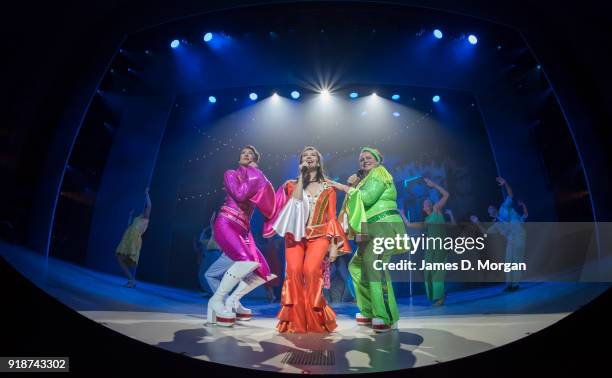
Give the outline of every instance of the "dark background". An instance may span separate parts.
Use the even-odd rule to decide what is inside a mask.
[[[45,164],[49,164],[49,147],[53,139],[64,140],[60,125],[74,122],[95,88],[99,72],[104,69],[126,32],[170,19],[216,8],[231,6],[235,2],[130,2],[108,1],[98,2],[20,3],[3,13],[11,21],[3,25],[7,30],[8,67],[3,71],[7,113],[0,132],[2,214],[13,220],[17,231],[8,236],[19,242],[26,242],[31,219],[37,215],[37,190],[45,180]],[[514,26],[523,34],[544,67],[557,93],[580,149],[589,178],[598,220],[610,220],[610,152],[607,134],[610,123],[610,72],[604,57],[610,53],[608,11],[601,2],[589,1],[571,4],[548,1],[533,2],[521,1],[414,1],[407,4],[437,8],[471,15]],[[115,333],[98,327],[49,298],[3,264],[2,277],[20,290],[7,292],[5,324],[20,324],[10,329],[14,332],[3,346],[3,355],[69,355],[88,364],[73,363],[74,369],[84,371],[95,366],[110,373],[120,364],[128,371],[139,372],[144,366],[161,371],[176,371],[173,363],[180,363],[185,372],[195,371],[205,364],[142,345]],[[603,348],[569,346],[571,341],[580,345],[593,345],[594,339],[604,339],[609,332],[608,322],[610,297],[609,293],[577,313],[534,336],[480,355],[441,366],[420,369],[412,374],[470,374],[476,369],[485,369],[497,375],[527,374],[535,369],[551,374],[579,373],[583,365],[603,366]],[[59,324],[71,325],[73,331],[67,335]],[[109,357],[113,363],[100,364],[102,354]],[[107,343],[113,345],[114,353],[108,354]],[[126,365],[124,355],[130,355],[132,363]]]

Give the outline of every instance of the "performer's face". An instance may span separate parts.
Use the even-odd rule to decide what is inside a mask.
[[[254,162],[256,161],[256,157],[253,151],[249,148],[245,148],[241,151],[239,163],[241,165],[247,166],[250,162]]]
[[[423,211],[428,214],[431,214],[433,210],[433,204],[431,200],[427,199],[423,201]]]
[[[300,164],[302,163],[306,163],[308,170],[311,170],[316,169],[319,164],[319,159],[318,152],[313,149],[309,149],[302,152],[301,157]]]
[[[370,152],[366,151],[361,153],[359,157],[359,161],[360,169],[364,170],[365,172],[369,172],[369,171],[377,166],[378,166],[378,162],[374,156],[370,153]]]

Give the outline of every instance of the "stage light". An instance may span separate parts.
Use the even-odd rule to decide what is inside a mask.
[[[473,45],[476,45],[478,41],[477,37],[475,35],[471,34],[470,34],[468,38],[469,43]]]
[[[216,103],[217,100],[216,97],[212,96],[209,96],[208,101],[211,103]]]
[[[538,64],[536,68],[538,69],[536,70],[541,70],[541,65]]]
[[[400,95],[396,94],[393,94],[391,98],[392,100],[396,101],[400,99]]]
[[[349,94],[349,97],[353,99],[358,98],[359,95],[357,94],[359,93],[353,92]]]
[[[440,101],[440,96],[438,95],[434,95],[432,99],[433,102],[436,103]]]
[[[272,100],[277,101],[278,101],[279,97],[279,95],[275,92],[274,92],[271,97],[272,97]]]
[[[249,96],[249,98],[253,101],[257,100],[258,99],[258,95],[255,93],[250,93]]]
[[[206,32],[208,33],[204,34],[203,39],[206,42],[208,42],[212,40],[213,38],[213,34],[210,32]]]
[[[330,94],[329,90],[325,89],[321,91],[321,95],[325,97],[329,97],[330,95]]]
[[[433,31],[433,35],[438,39],[441,39],[443,37],[443,33],[438,29],[436,29]]]
[[[372,97],[378,97],[377,93],[375,92],[373,92],[372,95]]]
[[[178,48],[180,44],[180,41],[175,39],[171,42],[170,47],[174,49]]]
[[[391,114],[395,117],[399,117],[400,115],[400,113],[398,112],[394,112]]]
[[[298,99],[300,97],[300,93],[297,91],[292,91],[291,93],[291,97],[294,99]]]

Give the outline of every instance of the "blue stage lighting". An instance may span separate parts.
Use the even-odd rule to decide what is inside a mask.
[[[250,99],[254,101],[258,99],[258,95],[255,93],[250,93],[249,96]]]
[[[208,99],[210,103],[216,103],[217,99],[215,98],[217,97],[211,96],[210,95]]]
[[[350,93],[349,97],[353,99],[357,98],[359,96],[358,93],[354,92]]]
[[[470,35],[469,35],[468,39],[469,43],[473,45],[477,44],[478,40],[476,36],[472,34]]]
[[[400,99],[400,95],[397,94],[393,94],[391,97],[392,100],[396,101]]]
[[[432,100],[435,104],[436,103],[440,101],[440,97],[439,95],[434,95],[436,96],[433,96]]]
[[[292,91],[291,93],[291,97],[294,99],[298,99],[300,97],[300,93],[297,91]]]
[[[203,40],[206,42],[208,42],[212,40],[213,38],[213,34],[210,32],[208,32],[204,35]]]
[[[175,39],[175,40],[172,41],[170,45],[171,48],[175,49],[180,45],[180,41]]]
[[[399,117],[400,115],[400,113],[398,112],[394,112],[391,114],[395,117]]]
[[[433,35],[438,39],[441,39],[443,37],[443,33],[438,29],[436,29],[433,31]]]

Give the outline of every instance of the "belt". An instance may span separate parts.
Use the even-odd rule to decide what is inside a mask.
[[[369,223],[373,223],[379,221],[384,218],[393,215],[400,215],[398,210],[396,209],[391,209],[383,211],[382,212],[372,216],[373,217],[367,218],[367,222]]]
[[[246,230],[249,230],[249,223],[243,213],[237,210],[227,206],[222,206],[218,215],[222,215],[226,218],[236,223],[242,227]]]

